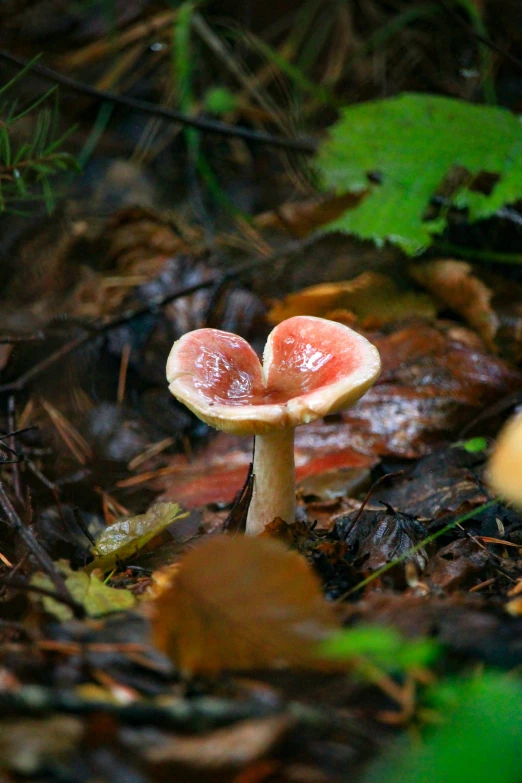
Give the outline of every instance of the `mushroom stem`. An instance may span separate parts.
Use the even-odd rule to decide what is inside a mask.
[[[256,435],[253,467],[254,479],[254,488],[246,523],[246,534],[257,535],[263,532],[265,526],[276,517],[281,517],[288,523],[294,523],[296,507],[296,490],[294,456],[294,428],[274,429],[262,435]]]

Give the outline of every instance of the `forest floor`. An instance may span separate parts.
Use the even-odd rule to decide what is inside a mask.
[[[491,703],[505,705],[501,736],[520,715],[518,672],[522,663],[522,515],[496,498],[488,483],[488,460],[498,432],[521,400],[522,284],[519,268],[432,249],[414,261],[389,244],[381,248],[349,235],[316,231],[340,208],[337,200],[318,195],[303,151],[191,129],[59,86],[57,124],[71,132],[67,145],[84,170],[57,177],[54,211],[48,214],[49,192],[28,209],[17,202],[1,216],[0,267],[0,781],[225,782],[238,783],[331,783],[348,780],[418,780],[495,779],[495,770],[509,754],[492,727]],[[413,89],[472,100],[483,85],[473,71],[482,49],[462,16],[424,15],[431,4],[372,2],[358,12],[350,2],[317,16],[312,3],[280,8],[278,18],[253,4],[247,22],[233,3],[209,10],[231,17],[243,33],[221,60],[219,20],[195,13],[190,88],[210,89],[237,78],[213,100],[236,100],[218,116],[229,124],[280,137],[322,138],[337,109],[320,101],[319,84],[347,104]],[[214,430],[195,418],[168,390],[164,367],[173,342],[190,330],[209,326],[241,335],[260,353],[272,327],[293,315],[315,315],[348,324],[378,347],[383,367],[378,381],[353,407],[296,429],[297,523],[275,519],[258,539],[244,538],[253,440]],[[109,33],[105,4],[82,11],[52,2],[6,3],[0,14],[4,48],[26,61],[43,51],[42,63],[79,81],[161,104],[172,100],[169,61],[175,11],[167,4],[108,4],[118,34]],[[470,226],[457,215],[444,238],[447,244],[521,252],[520,215],[516,211]],[[297,111],[290,97],[297,75],[251,41],[270,41],[289,62],[300,47],[299,23],[314,40],[324,22],[324,47],[319,39],[309,72],[318,78]],[[503,104],[516,111],[520,72],[495,49],[490,78]],[[499,3],[489,33],[506,52],[518,42],[498,32],[509,28],[516,37],[516,4]],[[17,85],[21,105],[33,101],[53,80],[29,71]],[[500,755],[475,771],[466,753],[492,741]],[[15,132],[31,138],[36,122],[32,111]],[[5,59],[0,64],[2,83],[15,76],[19,67]],[[410,771],[412,747],[427,776]],[[191,114],[203,107],[193,97],[179,107]],[[476,3],[488,18],[491,3]]]

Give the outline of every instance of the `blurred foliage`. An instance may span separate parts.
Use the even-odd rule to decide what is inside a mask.
[[[363,195],[359,204],[328,225],[327,230],[349,232],[380,245],[387,241],[397,244],[409,255],[420,253],[433,242],[434,235],[442,233],[447,225],[447,211],[453,207],[467,210],[469,221],[484,219],[495,214],[499,208],[522,197],[522,164],[520,158],[522,127],[518,118],[503,108],[481,106],[443,97],[411,93],[389,99],[373,101],[345,108],[320,150],[317,159],[323,187],[338,193],[353,192]],[[443,206],[437,214],[429,214],[430,206],[438,195],[443,196]],[[488,183],[480,183],[479,175],[487,176]]]
[[[390,783],[460,783],[464,780],[472,780],[476,783],[516,783],[521,780],[520,763],[520,747],[522,740],[522,685],[514,678],[491,672],[473,681],[455,681],[433,688],[432,705],[440,719],[446,716],[441,726],[427,730],[424,742],[412,744],[402,743],[378,762],[364,779],[364,783],[373,783],[384,780]]]
[[[427,639],[406,639],[390,627],[364,626],[355,628],[345,629],[334,634],[322,644],[321,650],[325,656],[334,660],[354,659],[362,658],[389,672],[400,672],[418,668],[424,668],[434,664],[439,654],[440,648],[434,641]]]

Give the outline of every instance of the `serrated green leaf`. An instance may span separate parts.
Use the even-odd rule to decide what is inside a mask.
[[[429,95],[407,93],[394,98],[346,107],[320,149],[316,160],[324,188],[338,193],[365,192],[361,202],[325,228],[329,231],[342,231],[352,233],[381,245],[386,241],[396,244],[411,255],[421,252],[432,243],[434,236],[444,230],[448,220],[444,214],[432,221],[425,220],[426,211],[438,188],[454,167],[462,167],[473,177],[485,172],[499,177],[489,195],[462,188],[453,196],[452,205],[469,209],[469,220],[477,220],[491,216],[502,206],[522,198],[522,125],[519,118],[502,108],[476,105],[453,99]]]
[[[103,616],[115,612],[131,609],[135,604],[135,598],[129,590],[113,588],[104,584],[98,576],[92,573],[88,574],[83,571],[73,571],[67,561],[59,561],[57,564],[65,579],[66,586],[74,600],[83,606],[88,616],[93,618]],[[45,610],[63,622],[73,618],[73,613],[70,607],[48,596],[43,596],[42,600]],[[30,582],[37,587],[53,590],[53,585],[49,577],[42,573],[36,573]]]
[[[127,560],[135,555],[153,538],[175,521],[186,517],[188,513],[182,513],[178,504],[170,503],[156,503],[144,514],[132,517],[128,517],[118,520],[104,530],[97,541],[93,553],[95,557],[94,561],[87,566],[87,571],[100,568],[104,573],[114,567],[117,563]]]

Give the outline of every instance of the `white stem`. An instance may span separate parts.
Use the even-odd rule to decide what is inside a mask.
[[[253,468],[254,476],[254,489],[246,523],[246,534],[257,535],[263,532],[265,526],[278,516],[290,524],[295,522],[296,498],[294,454],[294,428],[285,428],[256,436]]]

